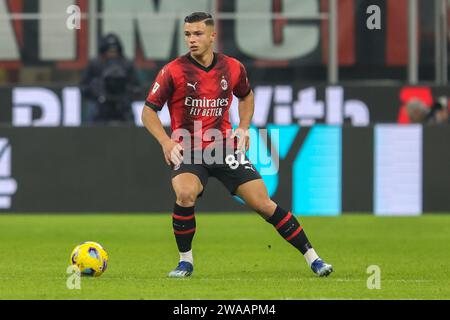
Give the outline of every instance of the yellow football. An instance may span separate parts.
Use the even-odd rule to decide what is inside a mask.
[[[70,263],[78,268],[82,276],[86,276],[97,277],[103,274],[107,268],[108,260],[108,255],[105,249],[99,244],[95,242],[91,241],[87,241],[80,244],[74,248],[70,256]]]

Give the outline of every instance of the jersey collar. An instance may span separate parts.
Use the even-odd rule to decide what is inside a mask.
[[[213,56],[213,60],[210,66],[206,67],[197,62],[196,60],[191,57],[190,53],[187,54],[187,58],[197,67],[206,72],[208,72],[213,69],[217,62],[217,55],[214,51]]]

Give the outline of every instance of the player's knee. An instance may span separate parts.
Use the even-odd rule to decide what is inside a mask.
[[[193,206],[195,203],[197,196],[196,192],[193,190],[185,189],[177,192],[176,196],[177,198],[177,202],[182,206],[188,207],[189,206]]]
[[[270,217],[274,212],[276,208],[276,203],[275,203],[269,198],[265,198],[263,199],[258,201],[255,208],[254,208],[257,212],[265,217]]]

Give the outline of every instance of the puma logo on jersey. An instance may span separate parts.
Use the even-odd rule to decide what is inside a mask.
[[[191,87],[195,90],[196,90],[196,86],[198,82],[193,83],[195,84],[189,83],[186,84],[188,85],[186,86]]]

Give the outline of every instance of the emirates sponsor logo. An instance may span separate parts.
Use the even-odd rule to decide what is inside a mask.
[[[206,97],[200,98],[194,98],[189,96],[185,98],[185,106],[190,107],[195,107],[208,108],[213,107],[211,108],[218,107],[224,107],[228,106],[229,102],[229,98],[227,98],[207,99]]]

